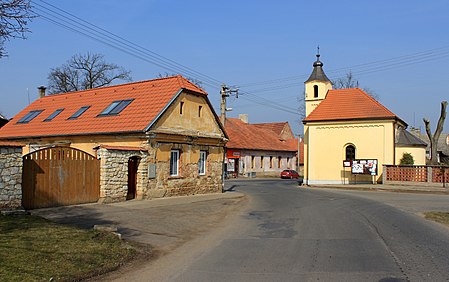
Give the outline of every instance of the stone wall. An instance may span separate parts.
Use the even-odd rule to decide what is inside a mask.
[[[22,156],[22,147],[3,145],[0,144],[0,209],[15,209],[21,207],[22,193],[22,169],[23,165]]]
[[[110,150],[102,148],[97,153],[101,159],[100,170],[100,202],[104,203],[117,202],[126,200],[126,196],[128,191],[128,160],[132,157],[136,157],[140,158],[137,171],[136,198],[143,199],[143,192],[147,182],[148,182],[147,169],[148,169],[149,153],[145,151],[133,150]]]
[[[156,178],[150,179],[144,197],[149,199],[154,198],[192,195],[199,194],[218,193],[222,191],[222,179],[223,159],[208,157],[206,164],[206,175],[199,175],[197,159],[191,157],[190,162],[181,163],[180,168],[180,176],[172,177],[169,175],[170,167],[169,160],[159,159],[156,160]],[[184,154],[200,150],[200,146],[185,145],[184,144],[184,149],[188,147],[190,151],[185,150]],[[214,146],[202,146],[201,149],[206,151],[219,150],[219,148]]]
[[[169,175],[170,167],[170,160],[156,155],[156,149],[149,147],[144,150],[116,150],[103,148],[99,149],[97,153],[101,160],[100,171],[100,202],[105,203],[125,201],[128,190],[128,162],[129,158],[136,156],[140,158],[137,172],[136,199],[146,199],[166,197],[213,193],[217,193],[222,191],[222,158],[208,158],[206,165],[206,175],[199,175],[198,170],[198,160],[192,157],[193,151],[199,152],[200,146],[172,144],[175,146],[180,146],[184,148],[184,154],[192,154],[185,158],[191,161],[180,164],[180,176],[172,177]],[[155,177],[149,177],[149,165],[155,165]],[[207,147],[201,146],[201,150],[207,150]],[[217,147],[209,146],[214,150],[219,150]]]

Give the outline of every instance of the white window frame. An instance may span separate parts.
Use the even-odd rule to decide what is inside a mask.
[[[179,176],[179,166],[180,154],[180,150],[171,150],[170,157],[170,176]]]
[[[207,151],[200,151],[200,155],[198,163],[198,174],[201,175],[206,175],[206,169],[207,155]]]

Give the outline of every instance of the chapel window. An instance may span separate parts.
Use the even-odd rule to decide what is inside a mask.
[[[313,87],[314,89],[314,98],[318,98],[318,85],[314,85]]]
[[[348,145],[346,148],[346,153],[345,151],[346,159],[347,160],[354,160],[355,158],[355,147],[352,145]]]

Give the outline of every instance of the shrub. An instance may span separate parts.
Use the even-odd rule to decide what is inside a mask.
[[[412,154],[408,153],[403,153],[403,155],[400,161],[400,165],[414,165],[414,160]]]

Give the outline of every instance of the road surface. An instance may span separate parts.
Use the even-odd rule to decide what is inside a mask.
[[[246,209],[229,220],[226,225],[216,229],[207,236],[195,240],[176,250],[173,254],[165,256],[150,266],[127,276],[125,280],[154,281],[449,281],[449,228],[427,220],[417,213],[433,208],[431,197],[438,197],[437,210],[449,209],[449,195],[402,194],[379,192],[351,192],[339,190],[300,188],[295,181],[287,180],[233,182],[235,190],[247,194],[250,200]]]

